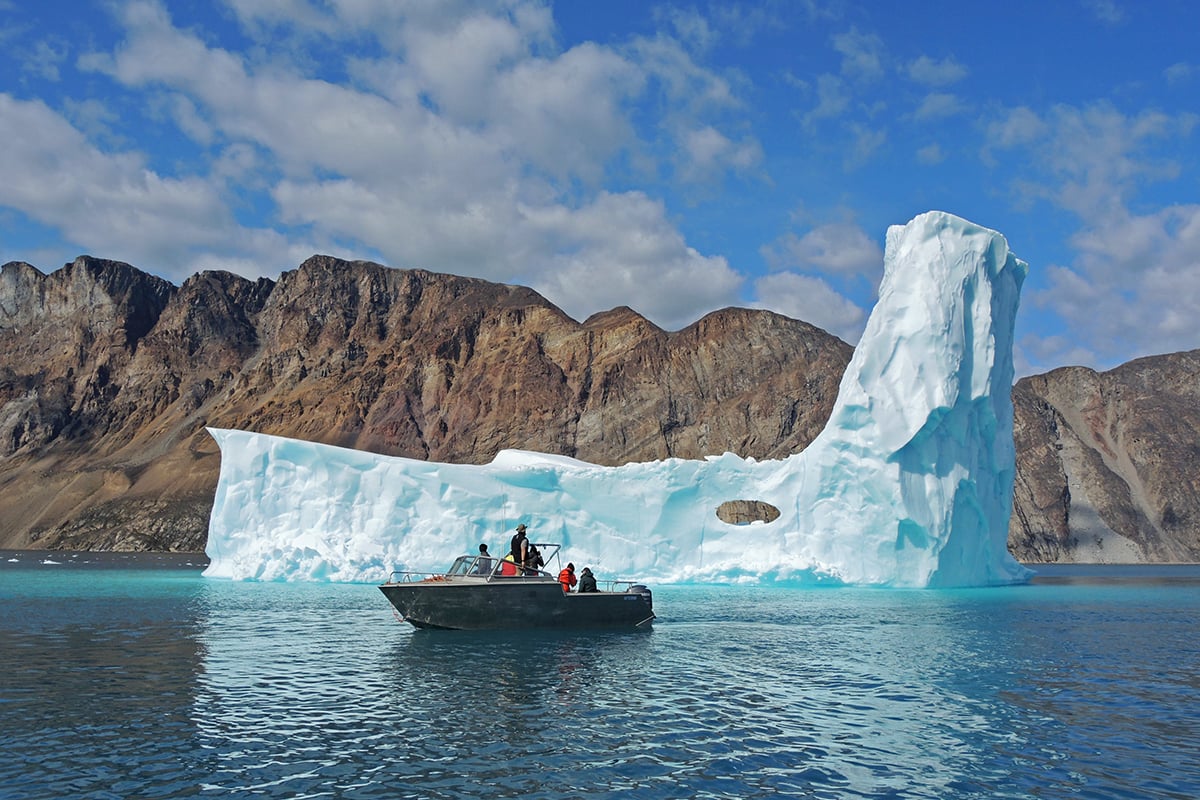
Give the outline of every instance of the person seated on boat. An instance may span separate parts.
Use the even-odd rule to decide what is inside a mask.
[[[572,587],[576,586],[577,580],[574,571],[574,567],[573,563],[568,563],[564,569],[559,572],[558,580],[562,586],[564,593],[569,593]]]
[[[523,522],[516,527],[516,532],[511,539],[510,544],[510,554],[515,563],[524,566],[527,560],[528,556],[529,541],[526,535],[527,528]]]
[[[487,575],[491,573],[493,566],[493,562],[486,544],[482,543],[479,546],[479,555],[476,562],[475,574],[480,575]]]
[[[593,593],[598,591],[596,580],[589,567],[584,567],[580,575],[579,582],[579,593]]]
[[[540,552],[534,544],[529,543],[527,553],[527,558],[524,566],[526,575],[536,575],[541,567],[545,564],[544,560]]]
[[[500,575],[503,577],[515,577],[517,574],[517,567],[515,562],[511,553],[505,555],[500,564]]]

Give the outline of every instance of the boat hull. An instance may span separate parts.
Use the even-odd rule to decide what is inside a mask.
[[[624,592],[564,593],[557,581],[528,581],[516,580],[471,581],[455,580],[387,583],[378,587],[402,617],[417,628],[468,630],[508,629],[634,628],[648,625],[654,618],[651,592],[641,586]]]

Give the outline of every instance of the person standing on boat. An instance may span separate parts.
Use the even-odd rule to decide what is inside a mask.
[[[527,527],[522,523],[516,527],[516,532],[511,539],[510,546],[510,550],[513,562],[521,567],[525,567],[529,554],[529,548],[530,544],[526,534]]]
[[[558,580],[562,586],[564,593],[569,593],[572,587],[576,586],[577,580],[574,571],[574,567],[573,563],[568,563],[564,569],[559,572]]]
[[[579,593],[593,593],[598,591],[596,580],[589,567],[584,567],[581,573],[579,583]]]

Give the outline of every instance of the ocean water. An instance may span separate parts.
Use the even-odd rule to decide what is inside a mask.
[[[0,553],[0,798],[328,797],[333,798],[757,798],[1195,798],[1200,796],[1200,568],[1047,568],[1031,585],[981,590],[929,591],[693,586],[653,586],[659,619],[650,632],[560,634],[418,632],[397,621],[375,586],[221,582],[204,579],[186,558]]]

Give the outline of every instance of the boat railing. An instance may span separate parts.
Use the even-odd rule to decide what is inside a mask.
[[[510,561],[492,556],[472,555],[464,555],[456,558],[449,570],[442,572],[395,571],[390,574],[388,583],[417,583],[442,582],[463,578],[478,578],[489,582],[494,580],[508,582],[557,580],[557,578],[544,570],[533,570],[517,567]],[[512,574],[508,574],[508,570],[513,570]]]
[[[603,580],[597,580],[597,593],[629,593],[635,591],[637,587],[645,588],[643,583],[637,580],[621,579],[607,579]]]
[[[482,579],[488,582],[544,582],[548,580],[557,581],[557,576],[543,570],[532,570],[515,566],[512,561],[488,555],[476,555],[466,554],[456,558],[448,571],[442,572],[393,571],[387,583],[425,583],[444,582],[464,578]],[[629,593],[645,587],[638,581],[618,578],[597,581],[597,593]],[[559,545],[538,543],[538,548],[553,548],[548,554],[556,555]]]

